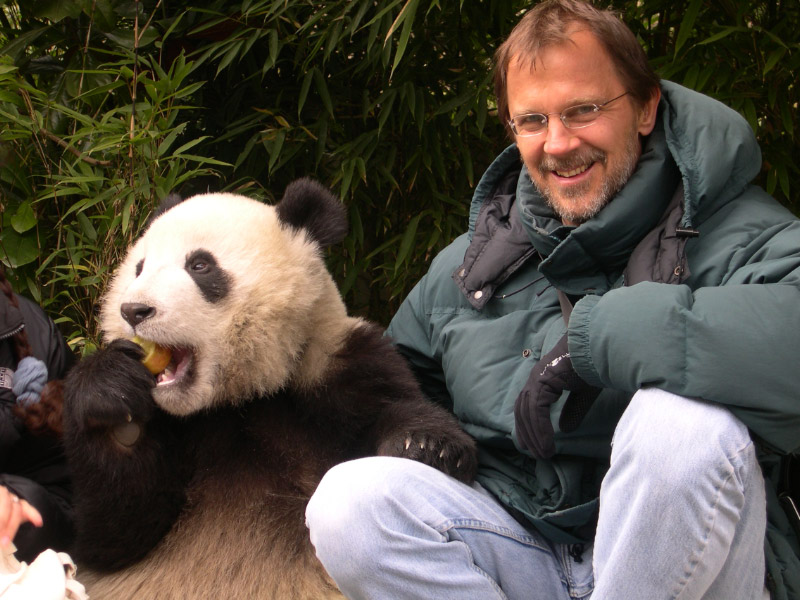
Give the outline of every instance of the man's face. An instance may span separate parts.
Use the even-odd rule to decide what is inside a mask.
[[[516,143],[534,184],[565,224],[577,225],[591,218],[616,195],[633,173],[641,153],[640,135],[647,135],[653,130],[660,93],[656,93],[645,106],[638,108],[627,94],[604,107],[591,125],[580,129],[567,129],[559,118],[559,113],[566,108],[585,103],[601,104],[627,91],[614,69],[610,58],[594,35],[584,30],[574,30],[568,42],[544,48],[534,66],[513,58],[507,71],[507,98],[511,116],[529,113],[550,113],[547,129],[538,135],[527,137],[516,136]]]

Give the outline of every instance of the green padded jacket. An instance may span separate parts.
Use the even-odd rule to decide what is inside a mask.
[[[627,185],[596,217],[577,227],[563,226],[536,191],[514,145],[502,152],[482,176],[471,203],[469,230],[438,254],[427,273],[403,302],[387,331],[402,354],[408,359],[429,397],[448,406],[479,445],[479,481],[509,508],[555,542],[577,543],[594,537],[600,483],[608,467],[612,432],[633,391],[649,386],[724,404],[748,426],[758,445],[768,485],[769,508],[766,550],[770,583],[774,600],[800,599],[800,545],[777,501],[775,488],[780,455],[800,451],[800,221],[765,192],[749,183],[760,170],[761,154],[751,128],[739,114],[715,100],[664,80],[656,130],[644,139],[641,160]],[[605,388],[578,429],[567,433],[558,430],[558,419],[566,394],[552,409],[557,454],[550,460],[535,460],[516,444],[513,405],[535,362],[567,332],[574,368],[588,382]],[[566,326],[556,289],[577,300]]]

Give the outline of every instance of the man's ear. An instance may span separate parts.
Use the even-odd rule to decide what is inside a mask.
[[[658,106],[660,101],[661,95],[660,87],[655,87],[651,96],[639,110],[638,121],[638,134],[645,136],[650,134],[655,126],[657,115]]]

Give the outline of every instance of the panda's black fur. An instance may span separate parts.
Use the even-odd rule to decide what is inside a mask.
[[[321,248],[341,240],[347,227],[343,207],[324,187],[308,179],[292,183],[276,208],[233,195],[207,195],[172,206],[157,216],[123,261],[102,305],[101,322],[107,344],[74,367],[65,384],[65,445],[73,472],[77,538],[73,554],[92,600],[159,599],[311,599],[340,597],[314,555],[304,523],[305,504],[326,470],[341,461],[372,454],[402,456],[427,463],[468,482],[476,470],[475,446],[449,413],[423,398],[408,368],[378,327],[347,315],[322,259]],[[142,349],[128,339],[135,334],[173,348],[173,364],[156,380],[141,363]]]

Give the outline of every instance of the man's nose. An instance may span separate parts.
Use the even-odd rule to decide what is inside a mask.
[[[565,154],[574,151],[580,144],[580,140],[575,136],[573,131],[565,127],[560,118],[552,118],[548,120],[544,150],[548,154],[556,156]]]

